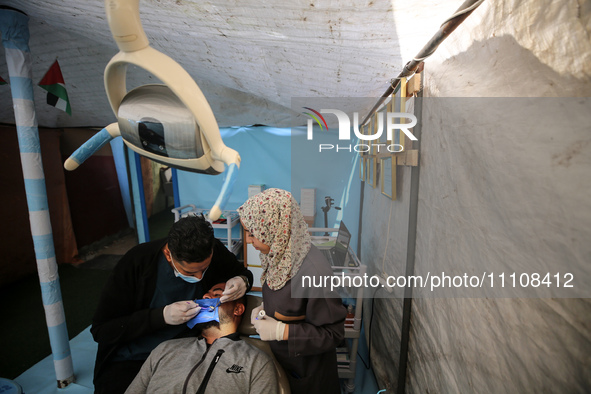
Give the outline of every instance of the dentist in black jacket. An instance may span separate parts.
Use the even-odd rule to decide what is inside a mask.
[[[201,298],[213,285],[226,281],[226,288],[220,302],[232,301],[242,296],[251,289],[253,276],[220,241],[215,238],[211,224],[199,215],[179,219],[172,227],[167,238],[138,245],[125,254],[114,269],[104,289],[93,319],[91,332],[98,346],[94,375],[95,393],[123,393],[132,381],[152,350],[164,340],[197,335],[184,324],[199,312],[199,307],[193,300]]]

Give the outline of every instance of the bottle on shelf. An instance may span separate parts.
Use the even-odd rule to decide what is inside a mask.
[[[353,328],[354,326],[355,315],[354,308],[352,304],[349,304],[347,308],[347,314],[345,320],[345,327],[348,328]]]

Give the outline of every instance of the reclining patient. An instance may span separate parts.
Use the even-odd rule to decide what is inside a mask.
[[[125,393],[217,393],[221,392],[242,393],[278,393],[278,382],[274,364],[271,358],[262,351],[240,339],[237,330],[245,310],[245,297],[221,304],[218,306],[219,322],[213,321],[197,324],[192,330],[202,330],[199,338],[192,337],[165,341],[154,349]],[[225,282],[213,286],[203,298],[219,298],[225,287]]]

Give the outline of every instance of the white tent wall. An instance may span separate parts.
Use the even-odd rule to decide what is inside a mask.
[[[589,274],[591,227],[591,136],[588,129],[591,121],[577,105],[590,106],[587,99],[537,99],[530,108],[519,107],[496,118],[486,118],[491,112],[472,110],[480,105],[499,103],[482,97],[556,97],[589,96],[591,91],[590,2],[512,1],[486,2],[426,61],[420,172],[418,206],[415,273],[440,272],[448,267],[471,274],[475,267],[487,270],[501,269],[548,272],[560,262],[582,274]],[[407,377],[405,384],[407,392],[588,392],[591,386],[588,370],[591,359],[591,303],[588,298],[424,298],[412,300]],[[362,261],[370,265],[370,274],[404,275],[406,265],[411,169],[406,167],[399,170],[399,199],[392,203],[366,184],[363,219]],[[381,388],[396,389],[402,318],[402,299],[375,299],[371,336],[371,359]],[[559,107],[565,116],[551,119]],[[370,313],[364,315],[367,333]],[[502,127],[513,122],[514,128]],[[370,312],[369,300],[364,310]],[[515,127],[522,132],[514,135]]]
[[[587,118],[574,117],[548,127],[544,109],[530,108],[529,116],[541,119],[539,131],[526,122],[523,135],[515,135],[490,119],[460,106],[464,97],[474,98],[476,105],[485,97],[586,97],[591,91],[591,2],[583,0],[486,0],[426,61],[424,96],[429,100],[423,110],[418,208],[415,272],[441,271],[444,266],[468,271],[474,262],[511,264],[538,262],[546,270],[556,260],[564,260],[583,273],[590,260],[591,218],[590,194],[591,146]],[[153,47],[173,57],[199,83],[221,126],[258,124],[289,126],[292,97],[371,97],[381,94],[407,61],[411,59],[463,1],[430,0],[419,3],[399,0],[331,1],[140,0],[142,24]],[[591,363],[591,306],[588,298],[554,299],[415,298],[412,303],[406,388],[408,392],[584,392],[591,387],[588,368]],[[45,92],[35,87],[35,102],[40,125],[51,127],[101,127],[116,120],[104,95],[103,70],[117,49],[108,29],[102,0],[0,0],[4,4],[20,9],[29,14],[34,84],[58,56],[73,110],[73,117],[45,104]],[[392,201],[366,184],[364,188],[361,261],[369,266],[368,274],[404,275],[408,255],[409,217],[412,168],[398,168],[397,201]],[[370,329],[371,300],[364,307],[366,335],[371,335],[371,358],[380,386],[391,392],[397,386],[403,303],[399,298],[376,298]],[[157,80],[133,67],[127,81],[129,88]],[[15,123],[12,105],[0,105],[0,123]],[[8,86],[0,90],[0,103],[11,103]],[[503,120],[518,123],[523,120],[515,111]],[[7,65],[0,61],[0,76],[7,77]]]
[[[404,62],[419,49],[438,28],[438,24],[462,4],[461,0],[430,0],[421,4],[398,0],[286,1],[224,0],[139,0],[140,17],[151,46],[173,58],[194,78],[206,97],[221,127],[260,124],[277,127],[289,127],[292,114],[300,117],[301,125],[306,125],[306,115],[291,110],[291,98],[296,97],[376,97],[387,87],[389,79],[398,74]],[[46,105],[41,89],[35,89],[35,98],[40,125],[47,127],[103,127],[115,120],[104,93],[103,72],[111,57],[117,53],[117,47],[109,31],[103,1],[45,0],[1,0],[2,4],[22,10],[30,17],[31,51],[33,58],[33,81],[39,81],[49,66],[58,56],[72,108],[72,117]],[[158,83],[157,79],[136,67],[130,67],[127,83],[129,89],[145,83]],[[0,105],[0,122],[13,123],[14,116],[10,107]],[[6,75],[4,64],[0,62],[0,75]],[[4,91],[0,89],[0,101],[7,97]]]

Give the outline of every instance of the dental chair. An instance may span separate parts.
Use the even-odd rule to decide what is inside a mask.
[[[241,339],[263,351],[271,357],[275,366],[277,374],[279,386],[279,393],[284,394],[289,394],[291,393],[286,373],[275,358],[268,343],[258,338],[251,338],[250,335],[258,335],[254,327],[250,321],[251,311],[262,303],[262,297],[248,294],[246,296],[246,308],[240,325],[238,329]]]

